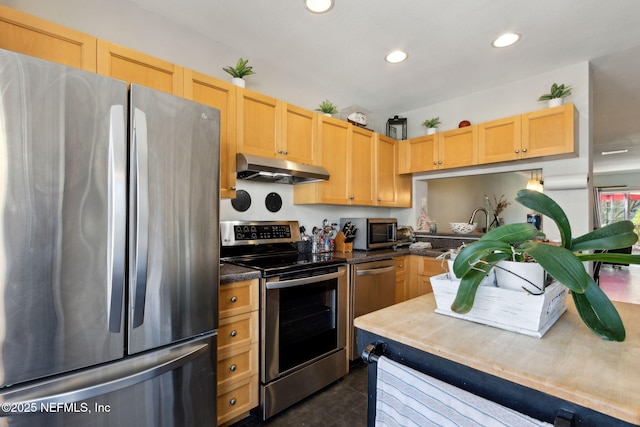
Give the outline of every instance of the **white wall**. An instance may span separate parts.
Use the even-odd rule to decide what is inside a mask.
[[[591,87],[589,62],[583,62],[525,79],[418,109],[402,113],[409,120],[408,132],[410,137],[422,136],[427,131],[419,124],[428,118],[439,116],[442,122],[439,131],[457,128],[460,121],[467,120],[474,124],[546,108],[545,104],[537,101],[539,96],[547,92],[553,82],[569,84],[573,87],[573,94],[565,100],[576,105],[577,114],[576,136],[578,143],[578,157],[557,160],[519,161],[502,163],[498,166],[476,167],[473,173],[486,174],[534,169],[542,169],[544,178],[577,174],[592,175],[591,154],[592,139],[591,134]],[[569,217],[575,235],[580,235],[592,229],[592,206],[590,200],[592,180],[583,189],[544,191],[563,208]],[[414,176],[414,209],[408,214],[412,217],[403,220],[413,225],[420,214],[422,197],[429,197],[429,179],[455,177],[469,175],[469,169],[435,172]],[[559,234],[556,227],[549,221],[544,221],[544,230],[551,239],[559,239]],[[459,194],[461,198],[476,198],[483,189],[476,188]],[[506,195],[511,201],[516,196]],[[462,218],[469,214],[466,208]],[[491,187],[482,191],[489,193]]]

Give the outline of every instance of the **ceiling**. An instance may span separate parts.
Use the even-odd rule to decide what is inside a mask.
[[[594,171],[598,173],[626,170],[640,171],[640,0],[618,0],[610,2],[599,0],[537,0],[533,1],[489,0],[338,0],[330,12],[318,15],[307,12],[301,0],[228,0],[215,2],[208,0],[129,0],[142,8],[188,28],[250,59],[255,68],[277,70],[290,81],[302,86],[317,88],[322,94],[324,87],[374,111],[407,111],[585,61],[591,61],[593,74],[594,136],[595,150],[628,148],[629,154],[616,156],[594,155]],[[520,42],[510,48],[494,49],[489,44],[496,37],[506,31],[522,34]],[[410,53],[406,63],[391,65],[382,60],[387,52],[400,47]]]

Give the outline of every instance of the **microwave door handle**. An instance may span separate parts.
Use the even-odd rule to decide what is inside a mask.
[[[135,107],[133,121],[133,151],[135,166],[135,183],[133,187],[135,208],[135,226],[136,230],[135,239],[134,279],[133,328],[140,326],[144,320],[144,315],[146,292],[148,248],[148,224],[149,216],[148,193],[148,161],[147,138],[147,127],[146,114],[141,110]]]
[[[392,233],[392,237],[391,241],[394,242],[398,241],[397,240],[397,227],[395,223],[394,223],[390,224],[390,225]]]
[[[109,307],[108,314],[108,327],[110,332],[119,333],[121,329],[122,311],[124,296],[125,247],[126,229],[126,131],[123,105],[112,105],[110,111],[108,161],[108,226],[107,235],[108,278],[107,282]]]
[[[304,285],[313,283],[317,283],[325,280],[329,280],[340,277],[344,273],[340,271],[338,272],[316,276],[274,282],[266,282],[266,289],[277,289],[290,288]]]

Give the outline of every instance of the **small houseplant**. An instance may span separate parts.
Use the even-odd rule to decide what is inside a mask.
[[[490,231],[477,241],[463,248],[456,258],[453,267],[455,275],[462,278],[451,310],[458,313],[468,313],[472,308],[477,288],[488,272],[501,260],[530,256],[538,263],[555,279],[570,290],[577,310],[582,320],[593,332],[606,339],[614,341],[624,341],[626,333],[621,319],[615,307],[586,270],[583,261],[598,261],[640,264],[640,256],[636,255],[611,253],[584,253],[593,250],[612,250],[633,245],[639,238],[633,231],[633,223],[629,221],[616,222],[588,233],[576,238],[572,238],[570,225],[566,215],[559,205],[546,195],[535,191],[523,189],[519,191],[516,200],[521,204],[552,219],[558,227],[561,237],[561,245],[557,246],[534,240],[542,234],[530,223],[507,224]]]
[[[248,59],[239,58],[237,62],[235,67],[230,66],[226,67],[223,67],[223,70],[228,73],[232,76],[232,82],[238,86],[245,87],[244,77],[250,75],[255,74],[252,68],[252,66],[248,66]]]
[[[553,83],[551,87],[550,92],[539,97],[538,101],[549,101],[549,107],[552,107],[562,105],[562,99],[570,95],[572,90],[571,86],[566,86],[563,84],[558,85],[557,83]]]
[[[334,105],[328,100],[324,100],[318,107],[315,111],[321,112],[326,115],[330,116],[338,112],[337,107]]]
[[[427,134],[433,134],[436,132],[436,128],[441,124],[439,117],[435,117],[435,118],[425,120],[425,121],[421,124],[427,128]]]

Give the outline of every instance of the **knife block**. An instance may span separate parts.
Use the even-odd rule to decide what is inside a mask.
[[[339,231],[334,239],[336,252],[337,251],[344,252],[352,252],[353,250],[353,242],[346,243],[345,240],[345,236],[343,232]]]

